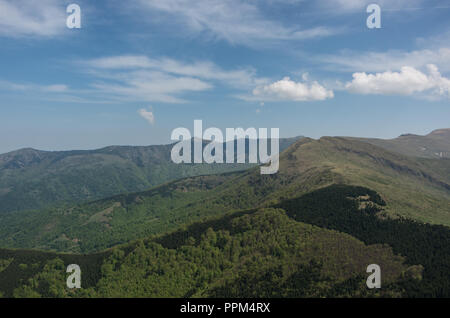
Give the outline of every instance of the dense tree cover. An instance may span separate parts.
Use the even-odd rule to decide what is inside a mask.
[[[388,284],[397,281],[407,267],[403,263],[403,259],[394,255],[389,247],[379,245],[367,246],[348,235],[315,227],[289,219],[283,210],[265,209],[224,220],[229,230],[210,227],[201,232],[199,240],[191,237],[175,249],[165,247],[151,239],[147,240],[140,240],[129,246],[114,249],[101,268],[102,277],[95,286],[73,294],[63,288],[62,260],[50,260],[44,269],[19,288],[14,291],[14,296],[81,297],[195,297],[199,296],[212,297],[309,297],[328,296],[332,297],[345,296],[395,296],[400,294],[388,287],[382,291],[366,291],[364,274],[367,265],[376,259],[382,266],[391,269],[384,276],[384,282]],[[356,282],[349,287],[349,280]]]
[[[228,211],[234,211],[257,206],[271,204],[264,201],[271,192],[282,191],[288,181],[286,177],[260,176],[257,168],[258,175],[254,175],[254,171],[189,178],[159,186],[143,192],[120,195],[88,203],[45,210],[33,213],[25,212],[17,212],[0,216],[0,245],[15,248],[36,248],[78,253],[87,253],[101,250],[136,239],[173,230],[184,224],[204,219],[205,217],[222,215]],[[318,178],[326,178],[323,174],[318,174]]]
[[[46,253],[31,251],[13,251],[3,250],[0,258],[11,263],[0,275],[0,290],[8,296],[27,297],[192,297],[198,296],[215,297],[299,297],[400,296],[405,294],[404,284],[412,284],[412,272],[420,279],[421,269],[405,265],[403,257],[395,256],[389,246],[376,244],[368,246],[347,234],[321,228],[296,221],[280,209],[261,209],[244,211],[193,224],[175,232],[113,248],[109,254],[96,254],[84,256]],[[362,188],[357,190],[353,188],[338,192],[333,198],[352,213],[359,214],[361,202],[365,201],[366,213],[375,213],[375,204],[383,204],[382,200],[374,193]],[[77,263],[82,267],[83,289],[79,291],[69,291],[65,286],[65,266],[70,263]],[[369,291],[365,286],[366,266],[377,262],[383,269],[383,290]],[[319,196],[316,201],[310,202],[313,209],[328,208],[321,203],[327,197]]]
[[[194,223],[167,234],[151,237],[116,247],[104,254],[80,255],[60,254],[26,251],[0,250],[0,292],[9,297],[244,297],[448,297],[450,253],[450,231],[447,227],[417,223],[409,220],[386,218],[383,211],[385,203],[376,192],[362,187],[333,185],[276,205],[272,208],[246,210]],[[82,267],[83,289],[76,291],[67,290],[65,286],[65,266],[72,263],[78,264]],[[379,264],[382,270],[382,289],[369,291],[364,283],[367,277],[366,268],[370,264]]]
[[[53,297],[65,295],[66,267],[70,264],[77,264],[83,267],[83,281],[84,287],[94,286],[101,277],[100,269],[103,262],[110,252],[106,252],[87,255],[61,254],[51,253],[32,250],[14,250],[0,249],[0,292],[6,297],[12,297],[15,290],[19,288],[14,296],[34,296]]]
[[[310,193],[297,199],[287,201],[275,206],[285,209],[290,216],[299,221],[347,233],[361,240],[367,244],[381,243],[390,245],[396,254],[405,256],[408,264],[420,264],[424,266],[423,276],[422,280],[406,287],[407,295],[413,297],[450,297],[450,228],[445,226],[425,224],[402,218],[394,219],[384,218],[378,206],[371,204],[355,212],[361,202],[357,200],[339,200],[343,197],[355,197],[369,195],[372,202],[379,205],[385,205],[381,198],[374,192],[361,187],[351,187],[343,185],[336,185]]]
[[[89,203],[44,210],[32,213],[22,211],[0,215],[0,241],[2,246],[18,248],[36,248],[78,253],[97,251],[135,239],[144,237],[151,234],[164,232],[173,229],[186,222],[191,215],[187,210],[192,209],[197,216],[203,215],[207,209],[206,205],[199,210],[194,207],[194,202],[199,206],[208,197],[213,195],[212,189],[225,180],[236,177],[234,173],[185,179],[181,181],[169,183],[147,191],[138,193],[118,195],[108,199],[99,200]]]
[[[74,204],[108,197],[122,193],[141,191],[170,181],[192,176],[211,174],[247,169],[252,165],[202,164],[198,165],[190,164],[177,165],[170,161],[170,157],[161,163],[150,157],[142,166],[132,161],[109,154],[102,154],[94,155],[90,154],[84,159],[79,156],[71,156],[55,162],[50,161],[45,164],[17,169],[2,169],[0,163],[0,214],[5,212],[41,209],[62,204]]]

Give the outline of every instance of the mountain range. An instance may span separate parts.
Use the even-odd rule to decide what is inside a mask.
[[[450,158],[450,129],[437,129],[424,136],[412,134],[404,134],[396,138],[388,140],[369,138],[356,138],[358,139],[384,148],[391,151],[400,153],[405,155],[423,158]]]
[[[0,249],[0,286],[7,286],[0,290],[5,296],[92,297],[154,296],[185,297],[197,296],[216,297],[449,297],[450,239],[450,159],[428,153],[414,156],[418,146],[444,154],[449,143],[446,129],[436,131],[426,136],[404,136],[388,141],[346,137],[298,138],[281,152],[279,173],[272,175],[260,175],[259,167],[249,166],[245,169],[193,176],[167,182],[143,191],[124,193],[88,202],[67,203],[35,210],[7,211],[0,214],[0,246],[20,250]],[[65,290],[63,269],[69,262],[78,262],[87,266],[87,287],[79,292]],[[365,266],[373,263],[383,265],[386,287],[378,291],[369,291],[365,286]],[[29,165],[33,160],[22,160]]]
[[[43,151],[32,149],[23,149],[0,155],[0,213],[11,211],[37,209],[61,203],[76,203],[95,200],[122,193],[141,191],[166,182],[187,177],[247,169],[251,164],[173,164],[170,154],[173,144],[167,145],[143,146],[111,146],[96,150],[78,151]],[[279,139],[280,152],[301,137]]]

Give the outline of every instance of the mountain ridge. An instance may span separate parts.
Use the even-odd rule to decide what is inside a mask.
[[[259,167],[216,175],[195,176],[166,183],[145,191],[118,195],[89,203],[31,212],[0,216],[0,246],[35,248],[80,252],[98,251],[131,240],[172,230],[184,224],[238,210],[269,207],[280,202],[335,184],[362,186],[378,192],[387,204],[383,211],[384,217],[395,218],[403,217],[426,223],[450,225],[450,165],[444,160],[414,158],[395,153],[362,141],[331,137],[324,137],[318,140],[306,138],[297,141],[280,154],[280,171],[275,175],[260,175]],[[33,229],[27,224],[34,224]]]
[[[43,151],[27,148],[0,155],[0,213],[4,212],[37,209],[61,203],[74,203],[94,200],[122,193],[141,191],[165,182],[191,176],[218,173],[247,169],[254,164],[176,164],[172,162],[170,154],[173,144],[166,145],[138,146],[110,146],[94,150],[50,151]],[[280,139],[280,149],[283,150],[296,140],[303,137],[297,137]]]
[[[384,148],[393,152],[397,152],[409,156],[424,158],[433,158],[435,159],[450,158],[450,128],[443,128],[439,129],[436,129],[425,135],[407,134],[403,134],[396,138],[390,139],[347,137],[349,139],[356,139]]]

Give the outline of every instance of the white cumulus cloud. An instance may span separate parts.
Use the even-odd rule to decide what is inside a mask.
[[[138,112],[138,114],[146,120],[152,125],[155,123],[155,117],[152,111],[144,109],[139,109]]]
[[[310,83],[304,82],[296,82],[287,77],[286,77],[281,80],[268,85],[258,87],[253,90],[253,95],[261,100],[272,101],[313,101],[324,100],[335,97],[333,91],[326,88],[315,81]]]
[[[448,96],[450,91],[450,80],[442,76],[437,67],[430,63],[427,67],[427,74],[411,66],[403,66],[399,72],[386,71],[382,73],[368,74],[364,72],[353,74],[353,80],[345,85],[346,89],[352,93],[365,94],[400,95],[412,95],[418,93],[427,93],[436,96]]]

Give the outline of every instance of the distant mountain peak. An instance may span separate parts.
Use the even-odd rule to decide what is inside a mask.
[[[433,131],[428,135],[431,136],[449,136],[450,138],[450,128],[444,128],[442,129],[438,129]]]
[[[401,134],[399,137],[399,138],[404,137],[416,137],[420,135],[408,133],[404,133],[406,134]]]
[[[0,154],[0,163],[2,166],[2,168],[22,168],[26,166],[40,162],[42,158],[45,154],[45,152],[31,148],[23,148],[21,149],[4,154]]]
[[[29,148],[23,148],[10,152],[10,154],[29,153],[33,153],[40,152],[42,151],[33,148],[27,147]]]
[[[15,150],[4,154],[0,154],[0,161],[11,160],[13,159],[24,158],[39,157],[48,152],[39,150],[32,148],[23,148],[21,149]]]

